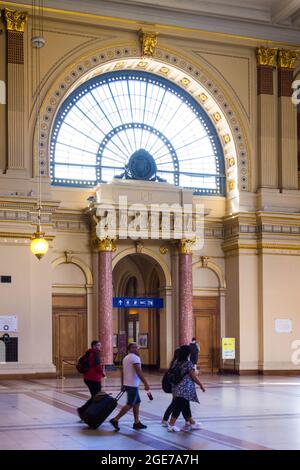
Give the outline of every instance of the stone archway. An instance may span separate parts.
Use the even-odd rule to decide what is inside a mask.
[[[135,249],[127,249],[120,252],[113,260],[113,282],[117,297],[127,296],[126,287],[134,276],[137,282],[135,297],[162,297],[164,305],[162,309],[151,308],[139,309],[133,312],[133,317],[129,318],[133,309],[120,308],[114,310],[114,334],[126,334],[127,341],[139,341],[139,337],[146,342],[141,345],[141,357],[144,364],[154,367],[166,368],[173,349],[173,339],[169,332],[171,331],[170,326],[172,322],[172,297],[171,276],[167,265],[154,251],[144,248],[142,253],[137,253]],[[134,320],[138,321],[138,331],[140,336],[130,337],[128,331],[128,327]],[[155,290],[154,288],[153,273],[155,271],[157,281]],[[125,315],[128,321],[123,320]],[[115,319],[118,318],[118,325]],[[136,325],[134,331],[137,331]]]
[[[124,69],[150,71],[176,83],[180,86],[199,102],[213,122],[223,148],[226,161],[227,193],[230,200],[237,199],[234,205],[238,206],[238,192],[251,190],[249,137],[245,130],[248,126],[243,117],[243,111],[239,109],[233,95],[230,100],[225,99],[223,87],[227,84],[219,84],[217,76],[212,76],[212,72],[205,69],[203,64],[185,59],[175,51],[167,51],[162,48],[157,48],[151,61],[142,60],[139,54],[139,50],[136,46],[128,45],[123,48],[113,47],[78,59],[74,57],[73,64],[53,83],[44,100],[41,110],[42,117],[40,132],[41,146],[43,147],[41,162],[44,174],[45,168],[49,168],[50,135],[55,116],[60,106],[72,91],[83,82],[102,73],[115,69],[120,70]],[[229,96],[233,93],[229,86],[225,93]],[[37,138],[37,130],[36,128],[34,142]]]

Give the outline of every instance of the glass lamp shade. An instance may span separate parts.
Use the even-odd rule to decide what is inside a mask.
[[[40,260],[48,251],[49,246],[47,241],[44,237],[45,233],[38,231],[34,233],[30,246],[31,252]]]

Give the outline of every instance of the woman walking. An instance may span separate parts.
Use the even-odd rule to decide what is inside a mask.
[[[175,424],[181,412],[186,420],[186,422],[182,430],[187,431],[195,429],[200,429],[200,423],[197,423],[192,417],[190,406],[190,401],[199,402],[196,391],[195,384],[199,385],[202,391],[205,392],[205,389],[195,373],[193,363],[189,360],[191,352],[191,349],[189,345],[184,345],[179,348],[178,355],[173,367],[179,367],[184,378],[177,384],[172,386],[173,400],[173,409],[171,418],[168,424],[168,432],[177,432],[181,430]]]

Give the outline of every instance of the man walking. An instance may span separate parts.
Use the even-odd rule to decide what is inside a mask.
[[[101,364],[100,354],[101,350],[101,344],[98,340],[94,340],[91,344],[91,348],[86,352],[88,364],[88,370],[84,374],[84,381],[88,388],[91,394],[91,397],[84,405],[77,409],[77,411],[80,417],[81,418],[85,410],[87,409],[93,398],[97,393],[101,391],[101,381],[103,377],[105,377],[104,367]]]
[[[139,356],[139,347],[137,343],[130,343],[127,349],[128,353],[123,360],[122,365],[123,365],[122,378],[122,389],[127,392],[127,404],[121,408],[120,412],[115,417],[110,420],[110,422],[117,432],[121,429],[118,424],[119,419],[127,413],[132,407],[133,411],[134,419],[133,429],[139,430],[147,428],[147,426],[141,423],[139,419],[139,409],[141,400],[139,394],[139,389],[140,381],[142,381],[146,391],[150,391],[149,385],[141,369],[141,360]]]

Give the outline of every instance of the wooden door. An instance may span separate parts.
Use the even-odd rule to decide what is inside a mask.
[[[219,309],[219,298],[213,297],[209,298],[205,297],[194,297],[193,301],[194,313],[194,335],[200,344],[200,354],[198,360],[198,366],[203,373],[214,372],[218,372],[220,365],[220,332]]]
[[[61,375],[63,367],[63,375],[70,375],[76,373],[75,365],[80,355],[82,355],[87,348],[87,321],[86,300],[85,296],[70,296],[65,295],[61,296],[53,296],[53,361],[58,371]]]

